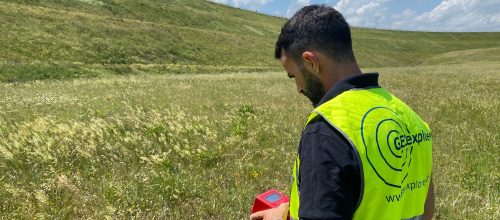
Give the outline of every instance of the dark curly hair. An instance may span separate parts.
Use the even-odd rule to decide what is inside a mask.
[[[352,48],[352,43],[349,25],[338,11],[331,7],[324,5],[310,5],[301,9],[284,24],[275,46],[275,58],[280,59],[282,55],[282,49],[290,56],[300,62],[302,53],[307,50],[315,50],[323,53],[340,63],[347,63],[355,61],[354,54]]]

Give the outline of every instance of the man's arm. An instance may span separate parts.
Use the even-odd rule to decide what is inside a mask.
[[[301,139],[299,150],[301,160],[299,177],[300,185],[300,204],[299,217],[306,220],[315,219],[349,219],[353,216],[359,197],[361,185],[361,179],[359,165],[356,159],[357,155],[350,144],[338,131],[333,128],[324,120],[319,120],[308,125],[305,130]],[[288,202],[285,207],[281,206],[277,208],[255,213],[250,216],[250,220],[276,220],[284,213],[288,213]]]
[[[428,192],[424,208],[424,218],[425,220],[429,220],[433,218],[435,205],[435,199],[433,182],[431,179],[431,182],[429,186]]]
[[[336,130],[323,120],[318,121],[308,125],[304,131],[299,149],[300,159],[299,178],[300,200],[299,217],[306,220],[319,219],[351,219],[355,211],[361,188],[361,179],[357,155],[350,143]]]

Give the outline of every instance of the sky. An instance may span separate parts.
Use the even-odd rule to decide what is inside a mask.
[[[500,0],[210,0],[210,1],[271,15],[289,18],[299,9],[305,5],[316,4],[325,4],[333,7],[342,13],[351,26],[389,29],[423,31],[454,32],[496,32],[500,31]]]

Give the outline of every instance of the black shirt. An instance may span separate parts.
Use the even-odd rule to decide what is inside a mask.
[[[298,151],[300,159],[299,176],[298,175],[300,196],[299,219],[352,219],[354,213],[359,205],[361,198],[362,180],[359,160],[357,152],[347,139],[337,130],[321,117],[317,117],[305,127],[301,139]],[[318,106],[328,101],[347,90],[354,89],[363,89],[375,87],[379,87],[378,80],[378,73],[368,73],[354,76],[343,80],[332,87],[321,100]]]

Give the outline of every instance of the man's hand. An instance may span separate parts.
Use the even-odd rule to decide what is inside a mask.
[[[261,211],[254,213],[250,216],[250,220],[282,220],[286,219],[288,212],[289,203],[283,203],[278,206],[278,207],[266,210]]]

